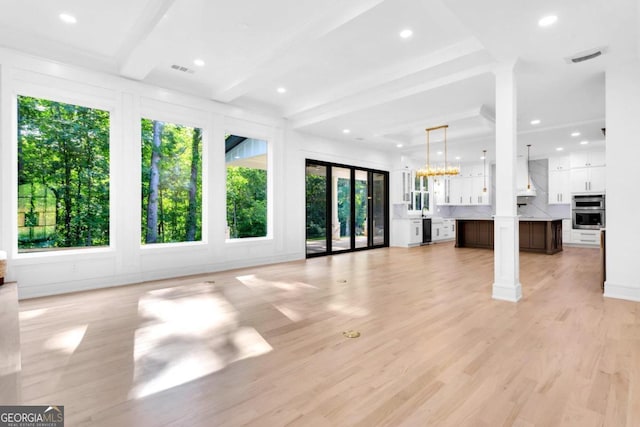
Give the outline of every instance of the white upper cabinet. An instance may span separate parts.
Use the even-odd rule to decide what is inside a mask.
[[[561,156],[549,158],[548,164],[549,172],[556,171],[570,170],[570,160],[569,156]]]
[[[436,203],[442,205],[466,206],[477,205],[490,205],[489,189],[491,181],[488,173],[489,167],[487,164],[487,172],[485,176],[485,168],[483,164],[472,164],[462,168],[460,175],[437,179],[439,182],[434,187]],[[486,181],[487,192],[483,191]]]
[[[561,156],[557,157],[552,157],[548,159],[548,204],[569,204],[571,200],[570,164],[570,160],[569,156]]]
[[[604,193],[606,190],[606,182],[605,151],[592,151],[590,152],[571,153],[570,158],[570,164],[571,168],[570,179],[571,193]]]
[[[592,152],[582,152],[572,153],[570,156],[570,167],[573,168],[587,167],[598,166],[605,166],[605,151],[594,151]]]

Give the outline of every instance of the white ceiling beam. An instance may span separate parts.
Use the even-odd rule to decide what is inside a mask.
[[[407,121],[396,124],[394,126],[383,128],[375,128],[372,130],[375,135],[388,135],[400,133],[412,129],[419,129],[423,132],[425,128],[438,126],[444,124],[451,124],[451,123],[467,119],[472,119],[481,116],[481,111],[484,105],[478,107],[446,115],[424,118],[419,120]]]
[[[409,60],[401,63],[391,65],[385,68],[345,82],[328,90],[324,90],[319,94],[313,94],[311,99],[305,100],[284,110],[284,117],[292,117],[301,113],[355,94],[369,90],[387,83],[399,80],[406,77],[447,63],[484,50],[483,46],[473,37],[438,50]]]
[[[487,64],[474,67],[420,84],[403,87],[387,87],[369,91],[344,99],[322,105],[322,106],[308,111],[291,118],[292,127],[296,129],[301,128],[354,112],[377,106],[425,92],[488,73],[493,71],[494,64]]]
[[[341,27],[382,3],[384,0],[352,0],[348,2],[338,1],[326,9],[325,13],[308,22],[302,23],[293,29],[284,39],[281,43],[273,45],[270,49],[266,49],[260,56],[252,60],[252,67],[246,67],[237,74],[234,81],[226,85],[222,88],[212,93],[213,98],[222,102],[231,102],[241,96],[254,89],[259,88],[290,69],[303,55],[313,41],[319,39]]]
[[[131,79],[140,80],[144,79],[153,69],[157,64],[161,47],[153,42],[153,35],[161,24],[162,20],[171,7],[176,3],[176,0],[156,0],[148,2],[139,20],[125,39],[118,53],[117,57],[120,64],[120,74]]]

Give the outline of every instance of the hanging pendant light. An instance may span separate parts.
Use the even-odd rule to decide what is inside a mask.
[[[425,129],[426,133],[427,147],[426,163],[425,168],[421,169],[416,172],[416,176],[425,176],[427,177],[449,175],[458,175],[460,171],[460,167],[448,166],[447,151],[447,131],[448,125],[442,125],[435,127]],[[444,167],[432,168],[430,164],[430,131],[444,129],[444,150],[445,158]]]
[[[487,193],[486,176],[487,176],[486,169],[486,154],[487,150],[485,148],[483,151],[483,193]]]
[[[531,186],[530,167],[530,150],[531,144],[527,144],[527,191],[529,191],[531,190]]]

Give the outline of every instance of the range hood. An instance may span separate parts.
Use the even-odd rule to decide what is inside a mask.
[[[518,188],[517,192],[517,196],[520,197],[534,197],[537,195],[535,187],[531,182],[529,186],[525,185],[525,188]]]

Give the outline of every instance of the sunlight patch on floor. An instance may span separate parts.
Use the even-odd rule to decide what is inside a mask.
[[[249,288],[253,290],[270,303],[276,309],[291,321],[296,322],[304,319],[311,311],[308,306],[306,296],[308,292],[319,290],[317,287],[303,282],[291,282],[275,281],[262,279],[253,274],[251,275],[237,276],[236,279]]]
[[[187,383],[220,370],[234,362],[268,353],[273,349],[253,327],[239,327],[237,311],[222,293],[217,292],[208,284],[193,285],[149,292],[139,300],[138,312],[145,325],[136,331],[134,353],[134,384],[129,394],[129,398],[142,398]]]
[[[85,324],[53,335],[45,341],[44,348],[50,350],[57,350],[68,354],[72,354],[77,349],[85,335],[88,325]]]
[[[47,312],[47,309],[34,309],[32,310],[20,311],[19,316],[19,320],[21,321],[30,320],[38,317],[42,315]]]

